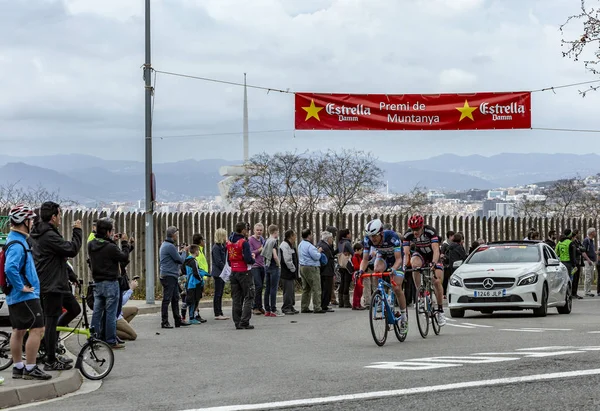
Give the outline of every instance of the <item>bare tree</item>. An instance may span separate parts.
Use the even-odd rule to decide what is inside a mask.
[[[582,193],[577,202],[576,208],[576,212],[577,216],[585,218],[590,218],[595,220],[600,218],[600,194],[595,192],[589,192],[587,191]]]
[[[41,185],[37,185],[36,187],[23,187],[18,182],[8,183],[0,186],[0,209],[7,209],[16,204],[23,203],[33,207],[39,207],[44,202],[49,201],[53,201],[62,205],[63,207],[75,205],[73,201],[62,197],[60,194],[60,190],[55,191],[51,191]]]
[[[600,75],[600,69],[599,63],[600,59],[600,1],[595,7],[589,5],[591,1],[581,0],[581,13],[570,16],[560,28],[563,34],[562,47],[567,51],[563,51],[563,57],[572,59],[579,62],[582,57],[586,69],[595,75]],[[565,27],[570,27],[581,22],[581,26],[577,28],[578,34],[573,38],[565,39]],[[584,98],[587,92],[598,90],[600,86],[591,86],[587,89],[579,91]],[[583,57],[586,50],[591,52],[590,57]]]
[[[323,191],[329,198],[332,203],[333,211],[342,214],[347,206],[359,203],[363,199],[377,192],[377,189],[382,186],[383,170],[376,165],[376,158],[370,153],[366,153],[361,151],[349,150],[344,150],[337,152],[331,150],[323,156],[323,160],[326,170],[323,181]]]
[[[577,214],[578,203],[580,200],[583,193],[584,183],[580,178],[572,178],[570,179],[564,179],[554,182],[550,187],[545,190],[546,202],[548,210],[563,218],[574,216]]]
[[[312,213],[316,211],[319,204],[323,200],[324,192],[324,184],[326,172],[326,167],[323,161],[318,157],[310,157],[299,163],[297,184],[295,186],[295,190],[296,194],[295,198],[297,210],[296,211],[302,213]]]
[[[547,215],[548,209],[546,199],[543,200],[529,199],[526,195],[523,199],[515,203],[514,206],[516,213],[521,216],[527,218],[541,217]]]
[[[378,201],[374,204],[377,211],[385,214],[389,213],[404,214],[410,215],[416,212],[423,214],[428,214],[432,211],[431,202],[428,198],[426,189],[416,184],[411,191],[407,193],[398,194],[389,199]]]

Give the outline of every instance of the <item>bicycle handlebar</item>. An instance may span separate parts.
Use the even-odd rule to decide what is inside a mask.
[[[358,281],[357,279],[358,284],[362,286],[363,281],[361,280],[364,278],[370,278],[374,277],[379,278],[383,278],[383,276],[391,276],[392,272],[390,271],[386,271],[384,272],[364,273],[358,277]],[[390,277],[390,282],[393,286],[397,286],[397,284],[394,280],[394,279]]]

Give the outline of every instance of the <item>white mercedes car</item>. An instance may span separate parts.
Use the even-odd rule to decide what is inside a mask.
[[[557,307],[559,314],[570,314],[572,305],[571,281],[566,268],[560,261],[553,250],[543,242],[527,241],[508,241],[504,242],[495,242],[480,246],[463,262],[458,260],[453,267],[458,267],[449,280],[447,296],[451,317],[463,318],[466,310],[472,310],[487,314],[502,310],[518,310],[533,309],[534,315],[542,317],[546,315],[549,307]]]

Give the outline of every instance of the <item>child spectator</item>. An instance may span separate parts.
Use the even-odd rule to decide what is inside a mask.
[[[352,310],[365,310],[366,308],[361,305],[361,300],[363,293],[363,286],[361,282],[355,277],[355,284],[353,296]],[[361,243],[355,243],[353,247],[354,253],[351,260],[355,273],[360,270],[360,266],[363,256],[363,247]]]
[[[199,324],[207,321],[205,320],[195,318],[194,314],[201,298],[204,287],[204,280],[201,271],[198,266],[197,258],[200,252],[198,245],[195,244],[190,246],[190,253],[187,257],[184,264],[186,271],[186,304],[189,311],[190,324]]]

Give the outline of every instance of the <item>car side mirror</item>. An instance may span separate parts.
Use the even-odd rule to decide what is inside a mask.
[[[549,266],[559,266],[560,264],[560,260],[551,258],[549,260],[548,258],[546,265]]]
[[[453,263],[453,268],[457,268],[461,266],[464,263],[462,262],[464,261],[460,260]]]

